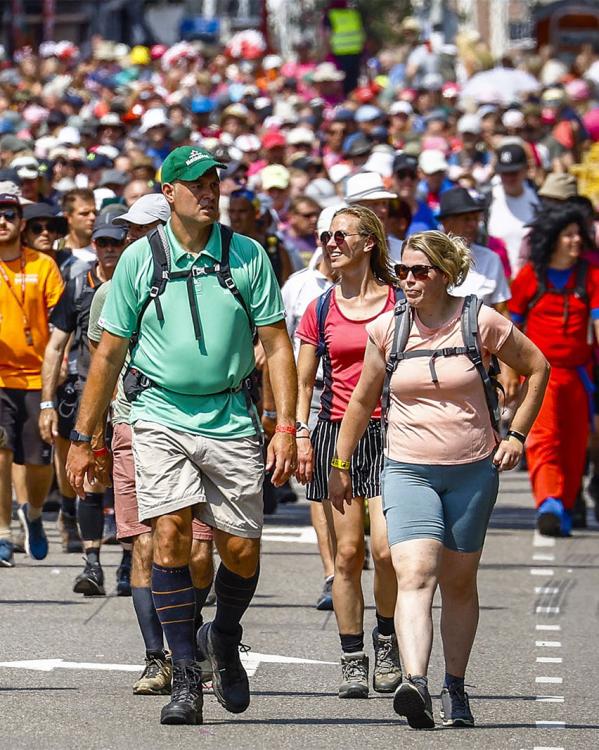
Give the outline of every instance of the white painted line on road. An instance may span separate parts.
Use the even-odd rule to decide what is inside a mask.
[[[49,672],[55,669],[140,672],[144,665],[94,663],[82,662],[70,662],[59,659],[43,659],[39,660],[31,660],[7,662],[0,662],[0,667],[4,667]],[[240,655],[248,676],[253,676],[261,663],[300,664],[337,664],[337,662],[331,662],[285,656],[273,654],[264,654],[256,652],[251,652]]]
[[[532,556],[533,561],[555,562],[555,555],[547,553],[537,553]]]
[[[536,660],[537,663],[552,663],[559,664],[563,662],[563,658],[561,657],[537,657]]]
[[[546,676],[540,676],[535,678],[535,682],[538,684],[562,684],[564,679],[560,677]]]
[[[564,747],[544,746],[536,746],[532,749],[535,750],[564,750]]]
[[[312,526],[298,527],[266,526],[261,538],[265,541],[291,543],[317,544],[316,532]]]
[[[536,614],[560,614],[560,606],[537,606],[535,610]]]
[[[548,696],[542,695],[544,696],[536,696],[535,699],[536,702],[562,703],[564,703],[564,696]]]
[[[530,568],[530,574],[532,575],[539,576],[550,577],[554,575],[554,570],[547,568]]]
[[[559,587],[535,587],[534,591],[536,595],[537,594],[555,594],[559,593]]]
[[[538,547],[554,547],[556,543],[555,538],[551,537],[547,537],[543,536],[536,531],[535,530],[533,537],[533,546]]]
[[[562,645],[560,641],[536,641],[535,644],[536,647],[561,648]]]
[[[537,624],[536,626],[536,630],[539,631],[561,631],[561,625],[551,625]]]
[[[542,720],[544,721],[535,721],[536,728],[557,728],[555,729],[565,728],[566,722],[561,721]]]

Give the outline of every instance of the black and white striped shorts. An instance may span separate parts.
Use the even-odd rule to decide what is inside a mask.
[[[361,438],[351,459],[350,473],[354,497],[370,498],[380,495],[380,477],[383,466],[383,443],[380,420],[371,420],[366,430]],[[319,501],[328,497],[328,478],[331,468],[331,461],[335,454],[335,449],[341,422],[319,420],[311,438],[314,454],[314,467],[313,480],[306,485],[306,496],[308,500]]]

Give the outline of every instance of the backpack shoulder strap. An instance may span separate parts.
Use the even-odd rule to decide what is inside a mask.
[[[397,302],[394,309],[394,330],[391,349],[386,365],[386,369],[381,398],[381,426],[384,434],[386,430],[387,422],[387,416],[390,405],[390,390],[391,380],[398,364],[398,355],[404,351],[408,341],[412,325],[412,313],[405,297]]]
[[[335,285],[333,285],[319,296],[316,307],[316,313],[318,336],[318,341],[316,351],[316,357],[321,358],[326,352],[325,325],[330,307],[332,294],[334,293]]]
[[[253,320],[249,306],[238,288],[232,275],[230,265],[230,247],[234,232],[227,225],[219,224],[221,240],[221,260],[216,273],[220,284],[228,289],[239,303],[247,315],[248,321],[253,339],[256,340],[257,336],[257,330]]]
[[[164,316],[159,297],[163,293],[170,276],[170,256],[166,234],[163,226],[159,225],[147,235],[150,246],[152,258],[152,274],[149,294],[144,301],[140,309],[135,330],[130,342],[131,350],[136,343],[144,314],[151,301],[154,300],[156,307],[157,317],[160,322],[164,322]]]
[[[535,268],[535,276],[537,280],[537,287],[534,295],[529,302],[527,306],[527,313],[538,303],[542,296],[546,293],[547,289],[547,285],[546,274],[539,275]]]
[[[464,343],[467,351],[467,355],[475,367],[482,381],[490,417],[494,429],[498,429],[501,413],[501,409],[497,393],[498,384],[494,378],[500,371],[499,363],[495,355],[492,356],[490,372],[485,368],[478,336],[478,316],[484,301],[473,294],[465,297],[461,318],[461,326]]]
[[[574,295],[579,299],[588,302],[588,295],[586,285],[589,265],[587,259],[583,259],[578,262],[576,273]]]
[[[392,289],[393,289],[394,299],[395,303],[399,303],[398,302],[405,299],[405,296],[402,289],[401,288],[397,286],[393,286]]]

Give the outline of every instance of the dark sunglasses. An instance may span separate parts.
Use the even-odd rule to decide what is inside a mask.
[[[419,265],[408,266],[404,264],[395,264],[395,271],[398,278],[403,281],[407,279],[410,272],[411,272],[415,280],[426,280],[429,276],[430,270],[438,270],[438,267],[434,265],[427,265],[423,264]]]
[[[99,238],[95,240],[96,245],[100,248],[116,247],[120,247],[124,244],[124,240],[119,240],[112,238]]]
[[[0,217],[4,218],[8,222],[15,222],[19,217],[19,213],[16,209],[8,208],[0,209]]]
[[[416,179],[417,174],[416,173],[416,172],[412,170],[407,170],[401,169],[397,171],[396,170],[396,174],[399,179],[405,179],[409,177],[411,179]]]
[[[323,246],[328,245],[332,237],[337,246],[341,246],[345,241],[346,238],[352,236],[358,236],[362,233],[354,233],[352,234],[343,232],[342,230],[337,230],[336,232],[332,233],[328,231],[322,232],[320,235],[320,241]]]
[[[34,221],[29,224],[28,228],[33,234],[38,235],[46,230],[50,232],[57,232],[58,230],[57,226],[54,222],[50,221]]]

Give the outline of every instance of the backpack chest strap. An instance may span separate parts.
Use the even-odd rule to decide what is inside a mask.
[[[429,350],[425,349],[419,350],[398,352],[396,358],[398,363],[403,360],[413,359],[421,357],[429,357],[429,368],[431,375],[432,383],[438,383],[438,378],[435,365],[435,360],[440,357],[448,357],[464,355],[468,355],[468,349],[465,347],[447,347],[435,350]]]

